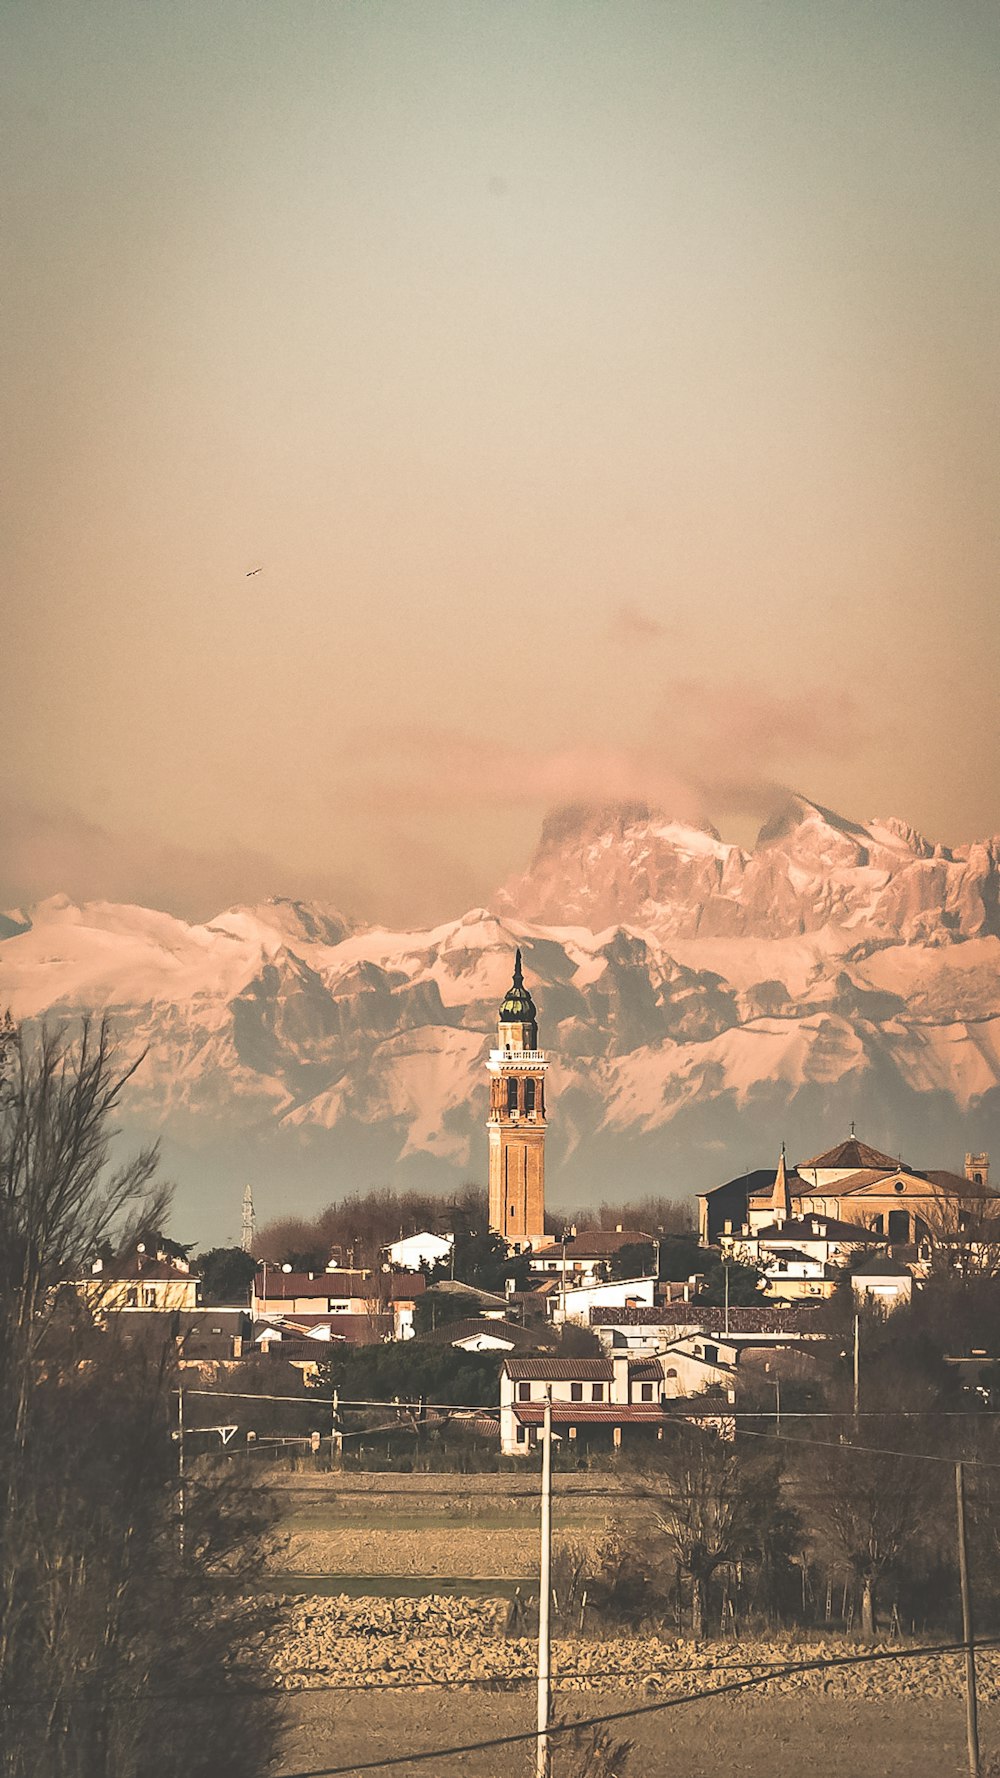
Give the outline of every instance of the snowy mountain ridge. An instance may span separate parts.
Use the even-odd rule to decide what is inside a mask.
[[[108,1008],[128,1054],[148,1051],[128,1102],[133,1126],[164,1133],[188,1202],[228,1189],[239,1170],[320,1200],[377,1180],[437,1179],[443,1188],[484,1171],[485,1055],[518,942],[540,1007],[541,1039],[552,1056],[551,1197],[567,1203],[639,1190],[685,1192],[770,1156],[780,1138],[815,1149],[856,1119],[870,1141],[945,1166],[1000,1137],[1000,840],[949,849],[931,843],[901,820],[855,823],[796,797],[765,826],[751,852],[639,806],[562,810],[547,821],[533,863],[483,908],[419,933],[356,925],[330,907],[279,898],[192,925],[160,911],[99,902],[77,907],[59,894],[0,923],[0,1001],[30,1020]]]

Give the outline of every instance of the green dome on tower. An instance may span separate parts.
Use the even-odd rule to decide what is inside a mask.
[[[521,952],[518,947],[516,954],[513,982],[499,1008],[499,1021],[503,1024],[514,1024],[519,1023],[535,1025],[537,1020],[537,1011],[533,1000],[523,981],[521,958]]]

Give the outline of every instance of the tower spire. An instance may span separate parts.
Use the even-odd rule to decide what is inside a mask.
[[[255,1216],[251,1183],[247,1182],[243,1198],[241,1247],[245,1253],[252,1254],[255,1242]]]
[[[786,1170],[786,1154],[784,1141],[782,1142],[778,1165],[773,1183],[770,1208],[777,1218],[790,1218],[791,1206]]]
[[[512,983],[498,1009],[497,1047],[491,1050],[487,1067],[490,1078],[489,1143],[489,1219],[491,1229],[518,1250],[544,1241],[544,1151],[546,1126],[545,1093],[546,1056],[538,1047],[537,1010],[530,991],[524,983],[521,948],[516,950]]]

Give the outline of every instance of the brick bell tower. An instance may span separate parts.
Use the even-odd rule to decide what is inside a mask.
[[[491,1050],[487,1066],[490,1082],[490,1106],[487,1124],[489,1143],[489,1227],[514,1247],[538,1246],[544,1239],[544,1149],[546,1128],[544,1078],[549,1062],[537,1045],[537,1017],[535,1004],[522,979],[521,949],[517,950],[512,984],[498,1011],[498,1047]]]

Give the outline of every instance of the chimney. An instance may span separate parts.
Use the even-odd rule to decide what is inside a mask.
[[[733,1230],[733,1225],[731,1220],[726,1220],[724,1223],[724,1227],[723,1231],[725,1235],[732,1236]]]

